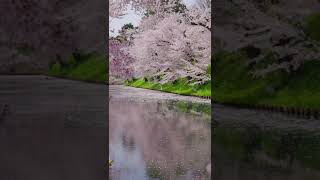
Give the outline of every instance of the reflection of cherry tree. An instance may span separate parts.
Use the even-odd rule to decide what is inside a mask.
[[[175,179],[184,178],[207,177],[206,172],[206,167],[210,161],[210,127],[206,121],[204,121],[202,116],[187,114],[170,110],[166,104],[133,104],[135,105],[116,102],[110,102],[110,133],[109,138],[110,146],[119,142],[115,142],[122,138],[122,136],[126,137],[126,142],[132,142],[136,148],[134,149],[140,151],[144,160],[148,166],[154,166],[161,170],[161,173],[168,179]],[[176,174],[177,170],[181,170],[181,177]],[[128,148],[128,152],[132,151]],[[119,134],[121,135],[119,139]]]

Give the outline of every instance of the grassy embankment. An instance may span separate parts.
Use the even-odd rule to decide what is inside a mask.
[[[93,82],[106,83],[107,79],[107,62],[105,57],[101,55],[89,54],[85,54],[87,55],[79,55],[75,56],[75,55],[71,56],[67,62],[63,63],[57,61],[51,66],[49,70],[48,75],[65,78],[84,81]]]
[[[214,90],[213,99],[218,102],[234,104],[259,105],[264,105],[301,108],[311,108],[320,109],[320,60],[307,61],[298,71],[289,74],[285,72],[275,72],[263,78],[254,78],[249,73],[250,70],[266,67],[268,64],[272,63],[273,59],[268,58],[250,67],[246,65],[247,60],[246,55],[240,52],[236,53],[220,52],[215,55],[214,60],[214,83],[213,88]],[[320,41],[320,13],[316,13],[307,17],[306,22],[305,30],[311,39]]]
[[[298,71],[290,75],[283,72],[274,73],[265,78],[255,79],[250,76],[248,72],[248,68],[245,64],[245,56],[234,53],[220,53],[215,56],[216,65],[214,89],[214,100],[221,102],[240,104],[256,104],[279,105],[283,105],[291,107],[319,107],[320,97],[320,77],[318,73],[320,66],[320,62],[312,61],[308,62]],[[63,77],[80,80],[100,82],[106,82],[106,62],[103,56],[86,55],[79,58],[71,57],[67,63],[55,63],[49,70],[48,75]],[[211,97],[211,80],[202,85],[190,85],[184,78],[172,83],[160,84],[144,79],[137,79],[126,83],[127,85],[135,87],[157,90],[179,94],[204,97]],[[320,13],[316,13],[307,17],[305,32],[313,39],[320,41],[320,20]],[[261,62],[258,66],[263,66],[265,62]],[[211,66],[208,71],[211,72]]]
[[[234,104],[261,105],[283,106],[287,107],[316,108],[320,108],[320,61],[308,61],[297,71],[290,74],[278,71],[271,74],[263,78],[254,78],[249,72],[253,68],[246,65],[246,57],[238,53],[220,53],[215,56],[215,66],[214,70],[215,78],[213,99],[218,102]],[[267,60],[255,65],[261,67],[267,65],[268,60]]]
[[[141,88],[156,90],[173,93],[183,95],[194,96],[210,98],[211,96],[211,81],[207,81],[206,83],[199,85],[192,85],[185,79],[179,79],[174,82],[171,82],[163,84],[156,83],[146,78],[142,78],[140,79],[135,79],[131,81],[126,81],[126,85],[134,87]],[[207,70],[207,74],[210,75],[211,73],[211,66],[209,66]]]

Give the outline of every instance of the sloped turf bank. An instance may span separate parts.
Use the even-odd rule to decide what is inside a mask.
[[[320,42],[320,12],[316,12],[318,13],[313,13],[306,17],[306,24],[304,28],[305,31],[308,36],[312,39]]]
[[[58,61],[53,64],[50,68],[47,74],[47,75],[52,76],[59,77],[76,80],[86,81],[91,82],[106,83],[107,81],[107,62],[106,57],[102,55],[90,54],[85,54],[87,55],[74,56],[70,57],[70,58],[66,63],[62,63]]]
[[[215,55],[214,60],[214,65],[213,74],[214,78],[213,89],[213,100],[222,103],[245,105],[265,105],[285,107],[320,109],[320,61],[318,60],[308,61],[298,70],[289,74],[285,72],[280,71],[270,74],[263,78],[253,78],[249,73],[252,68],[267,66],[271,62],[270,58],[260,62],[252,67],[246,66],[246,56],[240,53],[236,53],[220,52]]]
[[[209,81],[201,85],[191,85],[184,79],[180,79],[172,83],[169,83],[161,84],[149,81],[145,79],[135,79],[131,81],[126,81],[126,85],[134,87],[141,88],[156,90],[173,93],[181,95],[196,96],[200,97],[211,98],[211,81]]]

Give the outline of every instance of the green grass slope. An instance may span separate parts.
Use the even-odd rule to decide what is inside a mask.
[[[89,81],[94,82],[101,82],[106,83],[107,79],[107,62],[105,57],[104,56],[96,55],[83,55],[83,56],[75,58],[74,56],[71,57],[68,62],[63,64],[58,62],[54,63],[50,68],[48,75],[67,78],[77,80]]]
[[[126,82],[126,85],[134,87],[141,88],[156,90],[173,93],[183,95],[195,96],[202,97],[211,97],[211,81],[209,81],[204,84],[200,85],[191,85],[184,79],[180,79],[175,82],[173,82],[162,84],[157,83],[149,81],[145,79],[137,79],[130,81]]]
[[[320,108],[320,61],[315,60],[306,62],[299,70],[290,74],[278,71],[264,77],[255,79],[249,73],[252,67],[246,66],[246,57],[238,53],[230,53],[222,52],[215,55],[214,61],[213,78],[214,76],[213,91],[213,99],[218,102],[224,103],[258,105],[271,105],[291,107],[312,108]],[[256,65],[261,67],[266,62],[262,62]]]
[[[142,78],[140,79],[136,79],[129,81],[126,82],[126,85],[134,87],[141,88],[156,90],[182,95],[193,96],[208,98],[211,98],[211,80],[206,82],[203,84],[194,85],[190,83],[187,79],[183,78],[181,78],[173,82],[169,82],[164,84],[160,84],[149,80],[146,78]],[[211,66],[210,64],[207,68],[207,75],[210,76],[211,74]]]

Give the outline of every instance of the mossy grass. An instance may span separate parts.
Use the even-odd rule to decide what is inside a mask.
[[[317,13],[312,13],[312,14],[306,17],[306,25],[305,30],[307,34],[308,34],[310,38],[315,40],[320,41],[320,12],[315,12]]]
[[[188,81],[188,80],[182,78],[177,80],[174,82],[170,82],[163,84],[158,83],[150,81],[149,81],[145,78],[141,78],[139,79],[135,79],[130,81],[126,81],[126,85],[134,87],[141,88],[156,90],[173,93],[183,95],[195,96],[202,97],[211,97],[211,81],[209,81],[203,84],[199,85],[191,85]]]
[[[67,62],[63,63],[63,64],[58,61],[55,62],[50,68],[48,72],[48,76],[49,75],[79,80],[97,82],[101,82],[106,83],[107,77],[107,61],[105,57],[101,55],[93,54],[87,54],[85,55],[76,55],[71,56]]]
[[[213,72],[214,76],[213,91],[213,98],[216,102],[235,104],[258,105],[282,106],[287,107],[307,108],[320,109],[320,76],[319,72],[320,68],[320,61],[314,60],[307,61],[304,65],[294,72],[288,73],[284,71],[279,71],[269,74],[262,78],[254,78],[249,72],[253,70],[253,68],[263,66],[259,63],[253,66],[248,66],[246,55],[239,53],[220,52],[215,55],[214,60],[214,67]],[[260,63],[264,63],[262,60]]]

